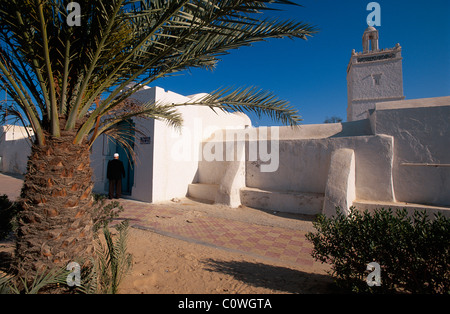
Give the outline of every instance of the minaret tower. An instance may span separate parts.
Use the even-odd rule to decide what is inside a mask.
[[[369,110],[374,109],[376,103],[388,101],[401,100],[405,98],[403,94],[403,85],[402,64],[401,47],[398,43],[395,48],[379,50],[379,33],[374,27],[370,26],[365,31],[363,35],[363,53],[357,53],[354,49],[347,70],[348,101],[347,116],[347,121],[352,121],[366,119],[369,114]]]

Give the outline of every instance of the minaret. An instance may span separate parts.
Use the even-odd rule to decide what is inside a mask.
[[[398,43],[394,48],[379,50],[379,33],[374,27],[370,26],[365,31],[363,35],[363,53],[357,53],[354,49],[347,70],[348,101],[347,116],[347,121],[352,121],[366,119],[369,114],[369,110],[374,109],[376,103],[388,101],[401,100],[405,98],[403,94],[403,85],[402,64],[401,47]]]

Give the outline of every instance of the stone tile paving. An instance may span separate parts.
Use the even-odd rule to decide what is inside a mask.
[[[305,238],[306,231],[273,226],[269,226],[207,215],[194,216],[184,220],[186,212],[162,206],[152,206],[153,204],[121,199],[121,203],[125,209],[121,214],[120,219],[129,219],[132,226],[148,229],[169,235],[214,246],[287,262],[298,264],[302,266],[326,269],[326,266],[314,261],[310,254],[312,246]],[[22,178],[0,174],[0,191],[7,194],[10,199],[14,199],[19,195],[22,184]],[[187,204],[187,207],[195,208],[196,204]],[[170,223],[175,220],[178,223]]]
[[[274,226],[266,226],[224,218],[202,215],[183,220],[175,220],[182,217],[185,212],[171,208],[155,208],[149,204],[126,200],[121,202],[125,209],[119,219],[130,219],[130,225],[133,226],[180,237],[185,239],[198,241],[215,246],[250,254],[303,266],[325,269],[323,265],[311,258],[312,244],[305,239],[306,232],[302,230],[296,230]],[[171,219],[178,223],[171,223]]]

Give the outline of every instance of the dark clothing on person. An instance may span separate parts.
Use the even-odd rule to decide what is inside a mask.
[[[121,197],[121,185],[122,177],[125,177],[125,170],[123,164],[120,160],[116,159],[115,159],[108,162],[107,171],[107,177],[109,181],[109,197],[111,200],[114,196],[114,191],[116,195],[116,199]]]
[[[113,159],[108,162],[107,174],[107,178],[110,179],[116,180],[118,179],[122,179],[122,177],[125,177],[125,170],[122,161],[121,161],[118,159]]]
[[[115,198],[121,198],[121,186],[122,180],[120,179],[114,180],[116,179],[110,179],[109,182],[109,199],[112,199],[114,196],[114,191],[116,195]]]

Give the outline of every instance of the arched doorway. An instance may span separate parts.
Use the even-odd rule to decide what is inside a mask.
[[[134,167],[135,167],[133,159],[128,151],[124,148],[124,144],[130,148],[134,150],[134,140],[135,136],[134,131],[134,122],[131,120],[127,120],[119,123],[118,126],[119,130],[122,129],[126,135],[121,137],[120,140],[108,137],[107,142],[107,161],[112,160],[115,153],[119,153],[119,160],[121,160],[124,166],[125,170],[125,176],[122,180],[122,194],[130,196],[132,193],[132,188],[134,184]],[[109,187],[109,183],[106,179],[105,186],[105,191],[108,191]],[[106,161],[105,167],[107,167],[107,163]]]

